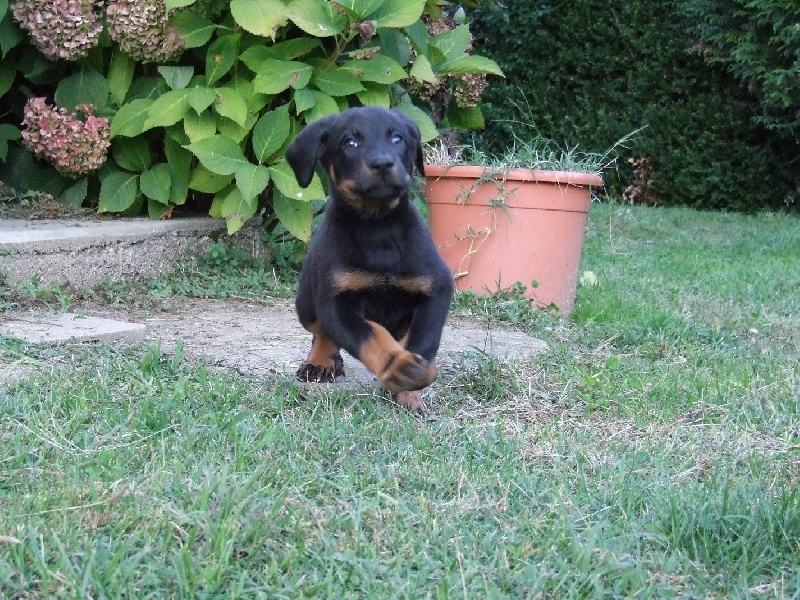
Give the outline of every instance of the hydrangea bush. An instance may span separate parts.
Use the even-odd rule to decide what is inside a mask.
[[[495,62],[470,54],[471,36],[461,10],[441,0],[25,0],[0,2],[0,96],[8,109],[0,117],[0,179],[17,187],[44,190],[77,202],[99,197],[98,211],[137,213],[145,207],[154,218],[169,215],[174,207],[193,200],[210,204],[210,213],[225,220],[233,232],[260,209],[269,222],[280,221],[293,235],[306,240],[311,232],[312,200],[324,198],[323,183],[316,177],[308,189],[300,189],[283,155],[286,147],[305,124],[356,104],[393,106],[408,113],[419,124],[425,141],[434,139],[443,129],[481,126],[483,121],[475,101],[485,85],[485,74],[502,75]],[[426,85],[436,92],[425,97]]]

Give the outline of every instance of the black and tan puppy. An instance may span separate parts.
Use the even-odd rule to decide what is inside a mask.
[[[418,391],[432,383],[438,374],[434,361],[453,294],[452,274],[441,257],[426,224],[410,201],[409,192],[414,166],[421,172],[423,167],[419,128],[406,114],[377,107],[352,108],[340,114],[323,118],[307,126],[287,150],[286,157],[301,187],[310,185],[317,161],[324,167],[330,182],[330,197],[321,223],[314,236],[300,276],[296,307],[301,324],[313,334],[312,349],[296,376],[303,381],[328,382],[343,374],[342,348],[362,362],[376,376],[381,387],[393,393],[395,400],[412,412],[423,413],[425,408]]]

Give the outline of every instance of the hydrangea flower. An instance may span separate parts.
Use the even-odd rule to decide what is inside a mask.
[[[79,118],[78,114],[56,106],[50,107],[44,98],[32,98],[25,104],[22,137],[24,146],[37,157],[48,161],[63,175],[75,178],[99,168],[107,160],[107,152],[110,145],[110,127],[108,119],[94,116],[94,106],[85,104],[77,106],[76,110],[84,115],[84,119]]]
[[[9,6],[13,16],[20,26],[30,34],[33,43],[45,57],[54,60],[59,59],[72,60],[86,56],[89,49],[97,45],[103,28],[101,13],[103,0],[20,0]]]
[[[112,39],[117,42],[121,50],[135,60],[142,62],[165,62],[177,55],[184,47],[184,41],[175,27],[168,27],[168,21],[173,11],[167,14],[165,0],[116,0],[109,3],[106,13],[109,33]]]

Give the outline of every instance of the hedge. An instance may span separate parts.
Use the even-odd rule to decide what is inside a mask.
[[[686,2],[627,2],[623,0],[578,0],[568,3],[507,3],[483,8],[472,14],[476,51],[497,60],[507,79],[493,82],[483,97],[482,106],[488,123],[485,131],[477,136],[478,145],[498,152],[512,144],[514,136],[538,133],[565,146],[603,152],[626,134],[644,127],[619,153],[618,174],[605,174],[612,193],[633,201],[741,211],[797,208],[799,164],[796,140],[778,135],[756,117],[762,112],[745,85],[722,64],[708,59],[700,35],[700,14],[689,10]]]

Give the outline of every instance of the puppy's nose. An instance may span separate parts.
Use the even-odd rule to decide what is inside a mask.
[[[393,158],[388,156],[375,156],[369,161],[369,165],[372,170],[383,173],[390,170],[394,166],[395,162]]]

